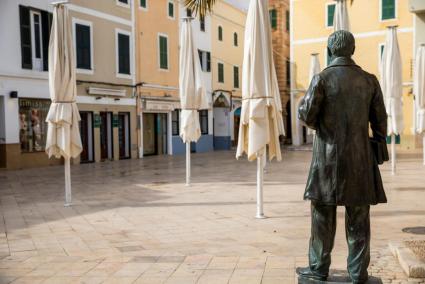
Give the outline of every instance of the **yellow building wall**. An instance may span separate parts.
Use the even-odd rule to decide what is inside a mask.
[[[409,11],[408,2],[404,0],[397,0],[396,20],[380,21],[380,0],[354,0],[352,5],[348,4],[348,11],[350,19],[351,31],[356,36],[356,50],[353,58],[363,69],[380,77],[379,67],[380,61],[380,45],[385,43],[387,26],[398,25],[398,36],[402,59],[403,81],[405,85],[403,95],[403,104],[405,128],[402,140],[402,147],[408,149],[416,147],[412,133],[413,119],[413,97],[411,93],[412,74],[413,44],[414,33],[413,28],[413,16]],[[333,1],[315,0],[315,5],[312,5],[311,0],[292,0],[293,12],[292,60],[295,64],[296,89],[307,90],[309,83],[310,53],[319,53],[319,58],[322,69],[326,67],[326,54],[327,38],[333,31],[333,27],[326,27],[326,12],[328,3],[334,3]]]
[[[144,83],[177,88],[179,83],[179,50],[179,4],[177,0],[174,1],[174,19],[168,18],[168,0],[149,0],[147,10],[140,8],[139,1],[136,1],[135,10],[136,8],[136,57],[137,83],[143,82]],[[159,66],[159,34],[168,36],[168,70],[162,70]],[[165,95],[164,91],[148,90],[145,95],[157,96],[161,96]],[[168,91],[165,93],[178,97],[178,91]]]
[[[214,7],[214,10],[211,21],[212,25],[212,55],[211,64],[212,72],[213,90],[223,90],[232,91],[233,96],[241,97],[242,77],[242,69],[244,46],[244,33],[246,18],[246,13],[222,1],[218,1]],[[218,83],[218,64],[219,62],[224,64],[224,83]],[[234,78],[233,67],[238,65],[239,69],[239,88],[234,88]],[[220,25],[223,29],[223,41],[218,41],[218,28]],[[234,40],[233,36],[235,32],[238,34],[238,46],[234,46]]]

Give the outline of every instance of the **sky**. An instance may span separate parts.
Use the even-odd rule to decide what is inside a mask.
[[[244,10],[247,10],[249,5],[249,1],[247,0],[225,0],[225,1],[234,5]]]

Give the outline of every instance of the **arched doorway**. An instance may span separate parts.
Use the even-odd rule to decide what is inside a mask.
[[[230,106],[231,106],[229,98],[221,92],[214,101],[213,105],[214,129],[214,150],[231,150],[230,119]]]

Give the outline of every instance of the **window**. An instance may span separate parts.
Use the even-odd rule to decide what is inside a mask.
[[[190,9],[186,9],[186,16],[188,17],[192,17],[192,10]]]
[[[287,60],[286,61],[286,84],[289,88],[291,81],[291,64],[289,59]]]
[[[130,37],[129,33],[125,32],[117,32],[117,36],[116,40],[117,46],[117,59],[118,65],[117,63],[118,68],[117,73],[120,74],[130,75],[131,73],[130,58]]]
[[[335,12],[336,4],[327,4],[326,11],[326,27],[333,27],[334,21],[334,16]]]
[[[218,63],[218,82],[223,83],[224,83],[224,64],[222,63]]]
[[[117,5],[127,7],[129,7],[129,0],[117,0]]]
[[[396,17],[396,0],[381,0],[381,20],[386,20],[395,19]]]
[[[180,118],[180,111],[178,110],[174,110],[172,113],[172,135],[175,136],[179,136]]]
[[[208,110],[200,110],[199,113],[200,124],[201,132],[202,135],[208,135]]]
[[[277,29],[277,10],[275,9],[273,9],[269,11],[270,20],[271,24],[271,26],[273,29]]]
[[[144,9],[145,9],[149,8],[147,6],[147,1],[149,0],[140,0],[140,7]]]
[[[219,41],[223,41],[223,29],[220,25],[218,28],[218,39]]]
[[[169,0],[168,3],[168,17],[172,19],[176,18],[174,16],[174,2],[171,0]]]
[[[238,44],[238,35],[235,31],[234,36],[234,46],[236,46],[237,48]]]
[[[238,88],[240,87],[239,80],[239,68],[238,66],[234,66],[234,88]]]
[[[159,61],[160,69],[168,70],[168,37],[164,35],[159,35]]]
[[[206,72],[210,72],[211,70],[211,53],[206,51],[198,50],[198,52],[200,60],[201,67],[202,71]]]
[[[205,32],[205,18],[206,17],[202,16],[200,18],[200,30],[204,32]]]
[[[52,21],[52,14],[45,11],[32,9],[29,7],[19,6],[20,26],[21,48],[21,67],[24,69],[31,69],[41,71],[48,71],[48,49],[50,34],[50,29]]]
[[[290,12],[288,9],[286,12],[286,31],[289,32],[290,30]]]
[[[76,65],[77,69],[88,70],[92,70],[92,51],[91,36],[92,38],[91,31],[91,25],[83,23],[79,21],[75,23],[75,28],[76,60]]]
[[[21,147],[21,152],[40,152],[45,150],[45,145],[47,133],[47,122],[45,122],[49,110],[50,104],[50,100],[30,99],[19,99],[19,118],[20,130],[19,134]]]

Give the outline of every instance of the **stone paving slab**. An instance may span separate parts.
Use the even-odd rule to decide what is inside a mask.
[[[54,167],[17,171],[0,171],[0,178],[0,283],[225,283],[297,283],[294,267],[307,265],[307,253],[310,225],[310,206],[302,198],[311,156],[310,152],[286,152],[282,163],[268,163],[265,178],[265,212],[269,219],[255,220],[255,197],[256,165],[243,160],[235,161],[233,152],[217,152],[205,154],[193,154],[192,159],[193,186],[185,187],[185,157],[167,156],[72,166],[73,207],[63,207],[63,167]],[[388,164],[381,168],[389,203],[372,208],[372,256],[370,274],[382,280],[382,283],[425,283],[425,279],[408,279],[387,247],[388,240],[415,240],[421,237],[403,233],[402,228],[423,225],[425,181],[424,169],[419,158],[400,159],[397,176],[392,176]],[[344,229],[344,213],[342,207],[338,212],[338,226],[332,268],[344,271],[347,254]]]

